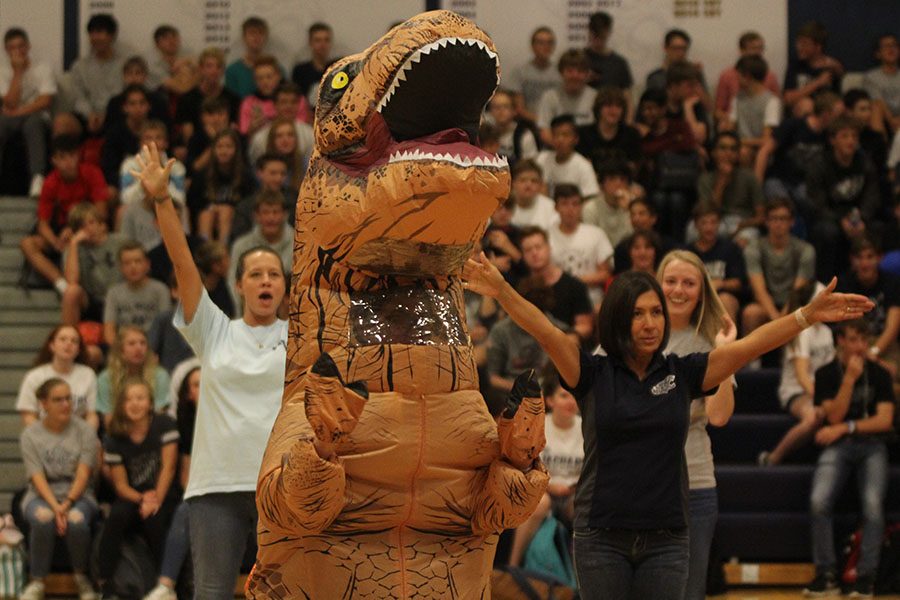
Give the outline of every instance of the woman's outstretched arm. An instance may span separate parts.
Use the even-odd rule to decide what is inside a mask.
[[[482,252],[478,261],[469,258],[462,271],[463,287],[479,294],[495,298],[514,322],[536,339],[555,365],[560,375],[569,386],[576,387],[580,378],[580,357],[578,345],[574,340],[552,324],[548,318],[540,310],[517,293],[515,289],[507,283],[499,271]]]
[[[833,293],[837,282],[835,277],[824,291],[820,293],[807,305],[790,314],[769,322],[755,330],[747,336],[736,341],[714,349],[710,354],[706,373],[703,384],[704,389],[710,389],[741,368],[750,361],[773,349],[780,347],[795,337],[806,327],[819,322],[835,322],[859,318],[874,307],[873,303],[864,295]]]
[[[161,162],[159,152],[155,144],[151,142],[149,146],[145,145],[136,158],[140,169],[131,172],[134,177],[139,180],[148,197],[154,201],[161,236],[174,269],[186,324],[192,321],[201,297],[203,287],[201,278],[192,256],[178,215],[168,191],[170,172],[176,160],[171,158],[164,167]]]

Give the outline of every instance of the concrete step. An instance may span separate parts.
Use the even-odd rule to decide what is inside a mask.
[[[0,266],[9,269],[20,267],[23,260],[23,256],[20,248],[16,245],[10,245],[4,244],[0,246]]]
[[[36,214],[35,210],[19,210],[6,212],[4,207],[3,218],[0,222],[0,232],[3,232],[4,243],[6,243],[6,232],[16,232],[27,233],[32,229],[36,221]]]
[[[13,196],[2,196],[0,199],[0,209],[5,214],[12,212],[36,211],[37,204],[37,200],[22,196],[21,197]]]
[[[18,393],[17,389],[16,392],[12,392],[0,393],[0,412],[13,412],[16,410],[15,406],[17,399]]]
[[[14,494],[10,492],[0,492],[0,509],[5,513],[11,511],[11,506]]]
[[[0,441],[18,441],[21,432],[23,428],[21,418],[18,413],[9,411],[2,411],[0,414]]]
[[[23,465],[19,462],[0,462],[0,491],[10,492],[14,492],[24,487],[27,482]]]
[[[47,325],[54,326],[60,322],[60,310],[58,307],[34,309],[29,306],[23,306],[21,307],[4,307],[0,308],[0,327],[8,326],[27,325]],[[35,342],[39,345],[44,341],[40,340]],[[0,367],[4,366],[0,361]]]
[[[9,369],[0,367],[0,395],[15,394],[18,390],[26,370],[19,368],[9,368]],[[7,408],[0,406],[0,411]]]
[[[24,310],[30,310],[35,308],[46,309],[54,308],[59,309],[60,303],[59,298],[55,291],[51,290],[24,290],[19,288],[7,287],[4,286],[0,288],[0,307],[7,308],[16,308]]]
[[[0,442],[0,461],[11,462],[21,462],[21,448],[18,441],[6,440]]]
[[[43,341],[52,329],[52,325],[25,325],[21,326],[10,326],[4,327],[1,335],[3,342],[2,342],[4,350],[16,350],[36,352]]]
[[[4,247],[19,248],[20,241],[30,234],[31,228],[17,229],[13,231],[6,231],[0,230],[0,246]]]
[[[26,369],[30,368],[35,357],[37,351],[15,351],[4,349],[0,353],[0,366],[9,368],[18,367]]]

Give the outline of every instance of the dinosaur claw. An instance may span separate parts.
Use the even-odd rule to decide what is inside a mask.
[[[312,367],[312,372],[323,377],[336,377],[340,380],[341,379],[339,369],[334,361],[327,352],[321,354]]]
[[[541,390],[533,369],[529,369],[516,377],[511,391],[507,398],[507,402],[502,415],[505,418],[510,419],[515,416],[523,399],[527,397],[535,398],[541,396]]]

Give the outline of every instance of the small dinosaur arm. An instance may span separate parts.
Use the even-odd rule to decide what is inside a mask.
[[[259,555],[246,589],[251,598],[488,598],[490,574],[498,532],[521,524],[533,511],[546,488],[548,475],[538,456],[544,444],[542,399],[532,373],[521,376],[499,421],[492,419],[478,390],[477,370],[465,321],[463,292],[458,275],[496,206],[509,195],[509,173],[506,161],[475,146],[481,112],[498,82],[498,58],[491,40],[470,21],[447,11],[426,12],[397,26],[364,52],[338,61],[322,77],[316,110],[315,147],[298,199],[284,399],[263,460],[257,491]]]

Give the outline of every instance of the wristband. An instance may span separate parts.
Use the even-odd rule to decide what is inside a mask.
[[[872,345],[869,349],[869,354],[876,358],[880,355],[881,350],[880,349],[877,345]]]
[[[161,204],[165,202],[166,201],[171,199],[171,195],[167,194],[166,195],[160,198],[154,197],[152,198],[155,204]]]
[[[802,308],[798,308],[794,313],[795,320],[802,330],[810,327],[811,325],[802,312]]]
[[[849,420],[847,423],[848,431],[848,435],[852,435],[855,434],[857,427],[855,420]]]

